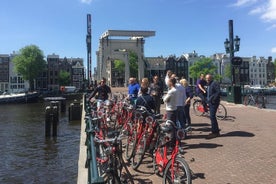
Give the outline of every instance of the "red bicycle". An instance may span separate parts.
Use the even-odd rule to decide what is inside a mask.
[[[209,116],[209,108],[207,104],[207,109],[206,109],[207,111],[206,112],[203,106],[202,100],[200,99],[195,99],[193,103],[193,109],[196,116],[200,116],[205,115]],[[218,107],[216,115],[217,119],[224,120],[227,116],[227,111],[224,105],[220,103]]]
[[[156,131],[158,123],[165,121],[163,120],[162,119],[163,115],[159,114],[160,115],[155,115],[147,111],[148,110],[144,107],[142,106],[137,110],[142,111],[140,122],[139,120],[137,130],[134,135],[136,139],[135,146],[135,151],[133,152],[132,163],[132,168],[136,170],[140,165],[141,164],[145,154],[146,150],[150,149],[149,150],[149,152],[153,152],[154,147],[156,142],[157,135]],[[146,117],[143,117],[142,114],[145,114]]]
[[[158,136],[155,149],[153,156],[155,173],[159,175],[163,175],[163,183],[178,184],[192,184],[191,171],[189,166],[183,157],[181,156],[179,147],[180,141],[188,130],[184,130],[176,126],[174,122],[168,120],[164,123],[160,124],[158,131]]]

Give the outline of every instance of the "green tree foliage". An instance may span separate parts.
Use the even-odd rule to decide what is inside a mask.
[[[225,76],[226,77],[231,78],[232,75],[231,70],[231,66],[229,62],[228,64],[226,64],[224,72]]]
[[[71,79],[70,79],[71,77],[69,72],[62,70],[59,72],[58,81],[59,79],[59,85],[63,86],[67,86],[70,85]]]
[[[125,63],[123,61],[119,60],[114,60],[114,69],[120,73],[123,73],[125,69]]]
[[[46,61],[44,60],[44,56],[42,50],[40,50],[38,46],[34,45],[30,45],[24,47],[20,49],[19,54],[13,58],[12,62],[14,63],[15,67],[15,71],[21,74],[24,80],[28,80],[30,84],[30,90],[34,90],[34,80],[38,77],[41,72],[43,72],[46,66]]]
[[[208,58],[202,58],[197,61],[189,68],[190,76],[190,77],[195,79],[199,77],[201,73],[205,74],[211,74],[213,75],[215,80],[219,80],[221,76],[217,74],[216,73],[217,67],[213,64],[212,59]]]
[[[132,51],[130,51],[129,54],[130,72],[131,77],[135,77],[138,78],[138,57],[136,53]]]

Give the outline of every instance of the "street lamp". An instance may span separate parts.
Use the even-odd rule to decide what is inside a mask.
[[[226,52],[230,54],[230,58],[229,58],[231,62],[234,57],[234,53],[238,51],[239,51],[240,45],[240,39],[237,35],[234,40],[233,33],[233,20],[229,20],[229,38],[225,40],[224,45]],[[235,83],[235,69],[233,65],[233,63],[231,63],[231,67],[232,85],[236,84]]]

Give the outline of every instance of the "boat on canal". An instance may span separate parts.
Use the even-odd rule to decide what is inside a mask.
[[[39,94],[38,92],[34,92],[18,93],[9,93],[5,92],[0,95],[0,104],[18,103],[26,103],[37,102],[39,98]]]

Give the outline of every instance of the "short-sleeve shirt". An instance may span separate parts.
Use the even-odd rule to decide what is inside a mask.
[[[98,92],[98,98],[96,98],[104,101],[108,99],[108,94],[111,93],[111,90],[109,86],[105,85],[101,86],[103,85],[99,85],[93,92],[90,98],[93,98]]]
[[[202,79],[198,79],[196,83],[196,92],[199,93],[203,93],[198,86],[199,84],[203,87],[207,85],[207,83],[204,79],[200,80]]]

